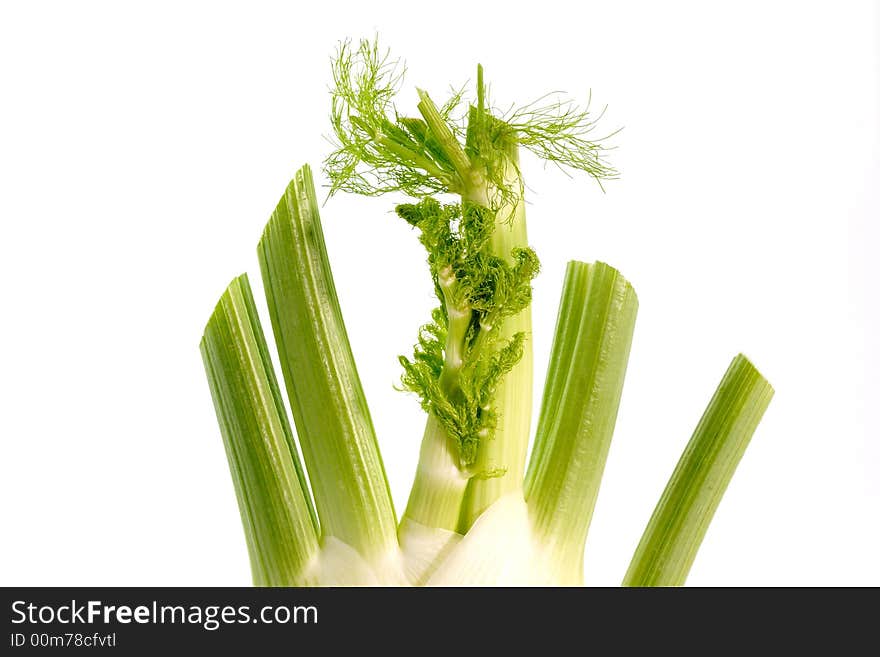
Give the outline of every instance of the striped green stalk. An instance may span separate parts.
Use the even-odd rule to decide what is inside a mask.
[[[200,346],[236,492],[250,557],[254,583],[260,586],[286,586],[298,584],[302,575],[318,548],[316,520],[286,414],[246,275],[234,279],[223,294],[206,326]]]
[[[684,584],[703,538],[725,491],[774,393],[773,388],[744,355],[740,354],[734,358],[704,413],[678,463],[651,517],[623,581],[624,586],[679,586]]]

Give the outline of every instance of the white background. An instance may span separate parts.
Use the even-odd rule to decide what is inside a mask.
[[[587,548],[587,584],[618,584],[659,493],[731,357],[743,350],[778,391],[715,517],[688,581],[695,585],[880,584],[880,453],[877,265],[880,167],[878,5],[864,2],[608,3],[481,3],[473,2],[191,3],[4,2],[0,11],[0,502],[0,584],[235,585],[251,581],[237,507],[198,349],[200,330],[230,278],[248,270],[263,311],[255,249],[262,227],[298,165],[318,166],[327,153],[329,61],[338,39],[375,34],[409,64],[401,110],[414,112],[415,84],[438,96],[473,77],[476,62],[483,62],[498,105],[527,101],[555,88],[607,108],[604,128],[624,127],[610,156],[623,175],[603,192],[584,177],[568,178],[527,158],[530,238],[545,267],[535,287],[536,387],[541,388],[565,260],[604,260],[621,269],[637,288],[641,304],[623,401]],[[395,356],[408,351],[433,299],[416,235],[389,213],[395,200],[336,197],[324,207],[325,232],[347,325],[373,414],[398,511],[405,505],[424,421],[416,401],[392,389],[399,374]]]

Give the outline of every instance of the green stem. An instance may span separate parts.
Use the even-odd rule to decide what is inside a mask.
[[[451,393],[458,385],[458,376],[463,363],[466,335],[471,322],[472,310],[468,305],[459,305],[454,303],[456,281],[454,275],[451,271],[440,271],[438,278],[438,284],[443,294],[448,323],[447,330],[447,337],[444,349],[445,360],[440,378],[440,384],[445,389],[447,393]]]
[[[471,162],[459,142],[433,102],[425,91],[417,89],[420,101],[417,107],[438,143],[441,150],[449,160],[462,182],[466,185],[472,171]]]
[[[395,514],[369,411],[349,344],[327,256],[311,172],[307,166],[298,171],[268,223],[258,249],[266,296],[293,415],[315,498],[322,531],[349,544],[368,558],[397,547]]]
[[[571,261],[566,270],[550,356],[545,381],[533,448],[533,454],[546,453],[546,444],[560,407],[563,394],[566,388],[567,374],[573,360],[577,342],[578,332],[581,328],[580,318],[585,300],[585,279],[589,270]],[[535,468],[533,464],[527,472],[524,486],[528,491],[534,484]]]
[[[318,548],[316,522],[286,414],[246,275],[234,279],[223,294],[206,326],[200,346],[235,488],[249,552],[254,583],[259,586],[289,586],[299,583],[301,574]]]
[[[522,359],[506,374],[497,388],[495,402],[499,415],[494,438],[480,443],[476,462],[468,468],[468,474],[447,472],[447,465],[457,468],[459,459],[450,446],[448,437],[444,443],[436,435],[442,431],[433,418],[429,418],[413,490],[407,509],[407,516],[427,518],[434,515],[429,509],[421,507],[433,497],[426,492],[435,484],[440,488],[436,493],[443,501],[442,525],[428,525],[465,533],[484,510],[503,495],[521,487],[530,431],[532,383],[531,311],[528,307],[515,316],[505,320],[499,329],[499,338],[504,342],[520,331],[526,333]],[[528,246],[524,204],[520,198],[514,207],[503,206],[496,211],[496,223],[491,240],[491,252],[512,264],[511,249]],[[440,285],[444,295],[449,321],[444,367],[440,380],[447,390],[454,387],[461,358],[457,357],[470,319],[470,310],[456,308],[450,303],[452,282],[443,280],[441,275]],[[471,182],[483,180],[481,184],[470,184],[461,201],[491,208],[492,192],[482,176],[469,169],[462,177]],[[508,154],[511,185],[518,184],[519,176],[515,145]],[[503,472],[498,476],[464,479],[469,473]],[[450,525],[445,513],[454,508],[460,508],[458,519]],[[422,472],[444,472],[444,477],[428,476]],[[431,458],[433,464],[422,466],[422,458]],[[451,463],[441,466],[442,458],[448,458]],[[426,445],[426,439],[437,445]]]
[[[462,501],[469,478],[458,468],[458,455],[447,433],[432,413],[428,418],[421,446],[417,469],[404,517],[428,527],[445,529],[451,531],[456,531]]]
[[[623,581],[623,586],[679,586],[684,584],[702,540],[721,499],[750,440],[773,396],[773,389],[746,357],[740,354],[731,363],[694,432],[672,475],[654,511]]]
[[[465,533],[484,510],[502,496],[521,487],[530,431],[533,376],[533,351],[531,341],[531,308],[527,307],[515,316],[504,320],[498,330],[499,341],[505,342],[518,333],[525,333],[522,358],[502,379],[496,391],[494,402],[498,415],[494,438],[480,442],[475,463],[468,467],[468,474],[493,473],[488,477],[474,476],[462,491],[464,497],[459,501],[460,515],[455,525],[442,527]],[[495,224],[490,243],[491,253],[513,264],[512,249],[528,247],[524,204],[521,194],[504,195],[488,182],[481,164],[472,163],[433,103],[424,91],[419,91],[421,101],[419,109],[445,155],[454,165],[463,185],[462,202],[495,210]],[[446,359],[440,381],[447,389],[454,388],[456,375],[460,365],[458,353],[462,327],[456,322],[463,321],[465,330],[471,313],[457,314],[448,302],[449,296],[442,279],[440,285],[447,303],[449,328],[445,354]],[[510,141],[504,154],[505,186],[519,190],[521,185],[516,142]],[[449,508],[454,507],[450,491],[458,491],[460,482],[457,477],[451,487],[443,481],[440,494]],[[417,507],[428,496],[421,494],[410,498],[409,512],[427,516],[428,512]],[[416,474],[416,486],[423,488],[431,485],[430,480]],[[484,119],[482,110],[472,110],[472,121]],[[458,462],[446,445],[444,449],[454,464]],[[439,456],[439,451],[428,450],[428,454]],[[482,67],[477,71],[482,85]],[[499,205],[499,199],[511,199]],[[434,435],[432,431],[426,430],[426,436]]]
[[[499,476],[472,479],[467,489],[458,528],[460,532],[465,533],[484,510],[502,496],[521,487],[531,427],[533,376],[533,357],[531,305],[515,316],[505,319],[499,329],[500,340],[506,341],[519,332],[525,333],[522,358],[500,382],[495,397],[498,419],[494,438],[482,443],[478,451],[477,460],[472,468],[474,472],[504,472]],[[491,240],[491,252],[512,264],[511,250],[515,248],[524,248],[528,246],[524,200],[518,197],[515,206],[503,205],[496,210],[496,223]],[[492,191],[485,184],[471,190],[462,200],[489,207]],[[511,186],[519,185],[517,149],[514,145],[508,153],[507,178]]]
[[[400,144],[389,137],[385,135],[379,135],[374,139],[402,159],[423,170],[449,186],[454,184],[449,175],[433,163],[430,159],[408,147]]]
[[[612,437],[624,381],[638,305],[634,290],[618,271],[603,263],[570,262],[567,270],[535,446],[525,481],[525,495],[536,531],[554,551],[565,570],[582,573],[583,550]]]
[[[429,527],[455,531],[468,478],[459,468],[459,454],[448,434],[434,415],[429,413],[421,446],[418,465],[404,517]],[[438,283],[443,294],[448,320],[445,360],[440,377],[440,383],[449,395],[458,387],[458,374],[462,366],[463,348],[472,313],[470,307],[460,307],[453,303],[455,282],[454,276],[451,272],[440,272]]]

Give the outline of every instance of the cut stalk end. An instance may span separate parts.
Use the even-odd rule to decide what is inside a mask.
[[[234,280],[223,294],[207,324],[200,346],[236,492],[250,556],[254,584],[264,586],[287,586],[296,584],[318,547],[315,516],[294,444],[292,432],[285,413],[247,277],[243,275]]]
[[[654,511],[623,581],[624,586],[679,586],[684,584],[702,540],[738,464],[774,393],[773,388],[744,355],[738,354],[731,363],[694,432],[669,481]]]
[[[323,533],[338,538],[368,558],[383,554],[397,546],[395,513],[371,418],[349,343],[327,255],[311,171],[306,165],[296,173],[267,225],[258,249],[265,291],[291,408],[309,475]]]
[[[568,265],[533,453],[525,481],[525,493],[536,530],[554,548],[560,559],[581,571],[584,547],[616,420],[632,338],[638,304],[634,289],[617,270],[603,263],[590,264],[572,262]]]

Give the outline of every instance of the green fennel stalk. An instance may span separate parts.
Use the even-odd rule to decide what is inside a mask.
[[[731,363],[693,434],[660,499],[637,549],[623,582],[626,586],[660,586],[683,585],[711,520],[749,442],[772,398],[774,390],[746,357],[740,353]]]
[[[248,545],[255,584],[273,586],[294,584],[318,548],[317,522],[271,363],[247,277],[243,275],[235,279],[221,298],[203,336],[201,349],[236,490]]]
[[[555,337],[544,392],[534,451],[525,481],[525,495],[532,511],[536,528],[556,544],[559,560],[565,562],[569,571],[581,573],[584,546],[612,437],[623,386],[638,306],[634,290],[618,271],[603,263],[588,264],[573,262],[568,265]]]
[[[260,241],[258,251],[270,315],[293,416],[314,493],[318,516],[324,533],[340,539],[369,559],[396,544],[396,518],[370,414],[351,352],[327,258],[310,169],[304,168],[298,173],[278,205]],[[320,474],[332,471],[346,486]]]

